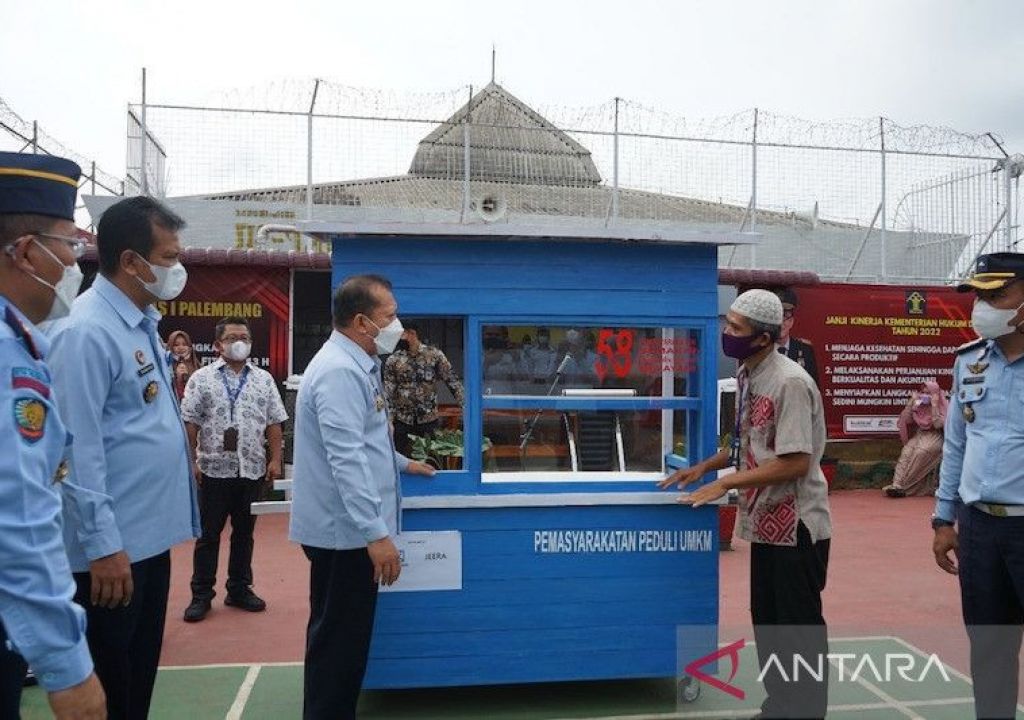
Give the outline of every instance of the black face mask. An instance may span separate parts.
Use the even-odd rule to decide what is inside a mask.
[[[411,348],[407,340],[401,339],[403,340],[399,340],[396,346],[395,351],[407,351]]]

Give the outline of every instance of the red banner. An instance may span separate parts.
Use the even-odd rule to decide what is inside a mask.
[[[955,348],[976,337],[969,324],[974,294],[961,294],[950,288],[828,284],[794,289],[799,296],[791,337],[807,341],[811,346],[808,357],[815,363],[830,439],[877,437],[898,433],[897,420],[911,393],[928,380],[935,378],[943,389],[949,392]]]
[[[157,309],[165,316],[160,324],[160,335],[165,339],[174,330],[182,330],[190,335],[201,363],[206,364],[218,358],[213,346],[216,323],[225,316],[241,316],[249,323],[253,339],[252,360],[257,366],[269,370],[276,380],[283,383],[288,370],[289,295],[289,270],[285,268],[193,266],[189,270],[188,284],[182,294],[175,300],[157,303]]]

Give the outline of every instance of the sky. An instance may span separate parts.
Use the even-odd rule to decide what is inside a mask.
[[[629,0],[483,2],[455,0],[395,2],[175,0],[50,0],[42,4],[0,0],[0,97],[19,114],[117,177],[125,171],[125,106],[140,99],[141,67],[147,67],[150,102],[188,104],[221,90],[256,85],[285,77],[320,77],[350,86],[405,92],[446,90],[489,81],[492,45],[497,47],[497,80],[530,105],[595,106],[617,96],[686,116],[717,116],[756,107],[810,119],[886,116],[901,124],[949,126],[968,133],[994,132],[1012,152],[1024,152],[1024,5],[1020,0]]]

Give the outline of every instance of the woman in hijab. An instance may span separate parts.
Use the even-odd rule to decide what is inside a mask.
[[[186,332],[179,330],[173,332],[168,336],[167,345],[169,353],[169,362],[175,389],[179,402],[183,398],[186,384],[193,373],[200,367],[190,337]]]
[[[943,430],[948,404],[946,397],[935,381],[927,381],[919,392],[914,392],[899,418],[899,430],[904,446],[896,465],[892,484],[882,488],[886,495],[894,498],[929,494],[933,489],[929,481],[941,459],[943,442]]]

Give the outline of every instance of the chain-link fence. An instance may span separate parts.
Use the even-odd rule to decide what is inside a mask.
[[[0,98],[0,150],[12,152],[28,152],[62,157],[75,161],[82,169],[82,176],[79,184],[81,193],[115,195],[125,195],[125,183],[98,167],[95,162],[69,149],[42,129],[37,122],[25,120]],[[76,206],[76,218],[82,227],[90,225],[88,215],[83,204]]]
[[[329,219],[334,206],[416,211],[461,222],[582,222],[610,224],[626,221],[681,225],[697,231],[751,231],[763,236],[760,245],[722,248],[722,267],[812,270],[827,279],[874,282],[948,281],[962,274],[978,252],[1017,248],[1020,159],[1009,157],[991,135],[969,135],[946,129],[902,126],[886,119],[813,122],[755,110],[725,117],[694,120],[617,99],[591,108],[545,107],[534,109],[497,84],[413,96],[354,89],[323,81],[289,81],[235,92],[194,105],[153,103],[129,107],[129,178],[147,178],[148,193],[218,200],[253,201],[304,206],[308,219]]]

